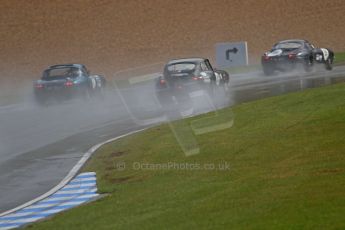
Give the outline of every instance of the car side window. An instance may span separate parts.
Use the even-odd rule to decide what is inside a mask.
[[[205,63],[206,62],[202,62],[200,63],[201,69],[202,71],[206,71],[209,70],[209,69]]]
[[[307,42],[305,44],[306,48],[310,50],[314,49],[314,46],[311,44]]]
[[[213,71],[212,65],[210,64],[209,60],[207,60],[205,61],[207,68],[208,66],[208,70]]]
[[[82,73],[84,76],[88,76],[88,72],[87,72],[86,68],[82,68],[81,71],[82,69]]]

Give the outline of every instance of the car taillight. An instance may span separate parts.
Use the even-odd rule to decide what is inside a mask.
[[[271,57],[270,57],[266,55],[264,55],[263,58],[265,61],[271,60]]]
[[[67,87],[69,87],[73,86],[73,82],[69,81],[67,81],[67,83],[66,81],[64,85]]]
[[[35,84],[35,88],[37,89],[41,89],[44,88],[43,84]]]
[[[200,76],[199,77],[195,76],[191,78],[193,79],[191,80],[202,80],[204,78]]]
[[[296,58],[296,54],[289,54],[288,57],[290,59],[295,59]]]

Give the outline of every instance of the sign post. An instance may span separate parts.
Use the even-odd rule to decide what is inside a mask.
[[[243,66],[248,65],[248,57],[247,42],[237,42],[233,43],[217,43],[216,46],[216,63],[218,67],[228,67]]]

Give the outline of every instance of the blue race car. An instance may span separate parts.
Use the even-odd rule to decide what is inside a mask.
[[[34,95],[37,103],[44,105],[48,102],[53,100],[58,101],[65,100],[77,97],[85,98],[86,99],[92,96],[101,95],[106,81],[104,77],[99,75],[91,75],[84,65],[80,64],[63,64],[51,66],[45,70],[43,72],[41,79],[34,82]]]

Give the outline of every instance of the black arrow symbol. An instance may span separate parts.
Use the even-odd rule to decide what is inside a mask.
[[[230,53],[232,53],[236,54],[238,51],[238,50],[235,46],[234,48],[226,50],[226,59],[231,61],[230,58]]]

